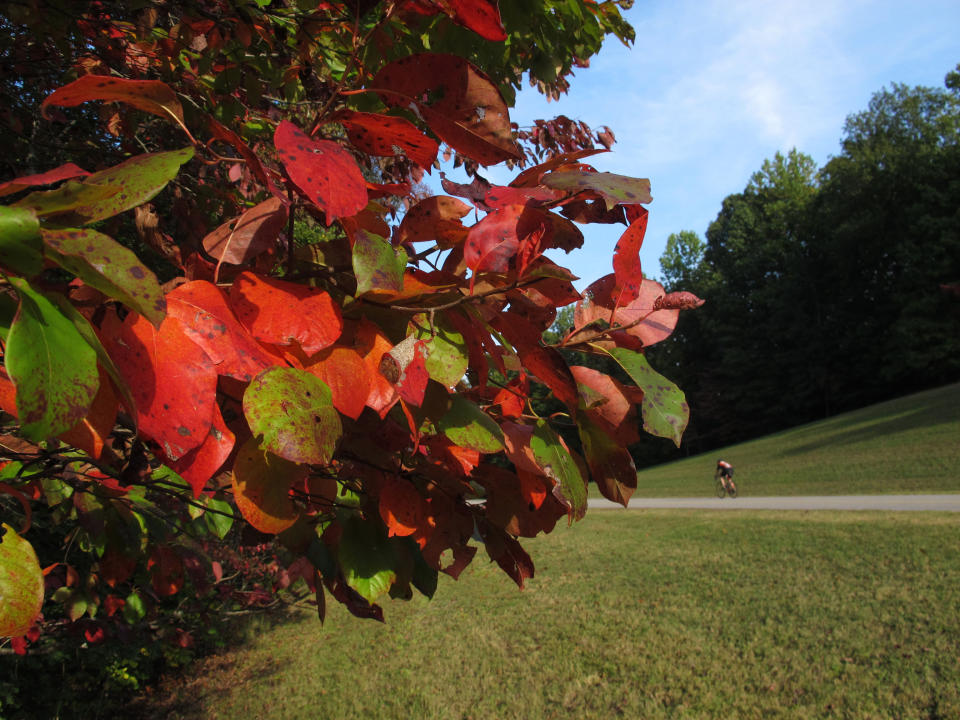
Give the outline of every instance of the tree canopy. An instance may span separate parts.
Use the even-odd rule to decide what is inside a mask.
[[[707,300],[703,310],[682,317],[674,341],[650,354],[684,384],[696,414],[691,429],[694,449],[705,449],[960,378],[960,317],[954,289],[960,275],[960,109],[956,71],[951,73],[944,89],[894,85],[875,94],[866,109],[847,118],[840,153],[819,170],[811,158],[796,150],[767,159],[742,192],[728,196],[703,240],[690,231],[671,236],[660,264],[668,289],[682,286]],[[663,459],[663,452],[650,452],[650,459]]]
[[[634,34],[618,13],[625,1],[494,0],[86,2],[42,1],[8,5],[0,19],[0,55],[5,98],[0,219],[0,325],[4,366],[0,378],[0,504],[6,517],[0,549],[0,630],[18,652],[54,637],[81,637],[91,644],[148,632],[187,647],[202,619],[235,608],[269,607],[280,599],[313,603],[322,620],[328,595],[360,617],[382,619],[381,599],[434,594],[438,572],[459,576],[481,547],[521,588],[535,568],[517,538],[534,536],[586,513],[587,481],[625,505],[637,483],[627,446],[643,430],[679,443],[689,416],[683,392],[649,365],[645,349],[669,336],[680,312],[699,302],[642,277],[638,255],[646,227],[650,182],[597,170],[612,136],[561,117],[524,130],[511,124],[508,107],[524,74],[544,92],[556,96],[610,33],[629,43]],[[609,274],[577,293],[571,271],[545,258],[544,250],[580,248],[590,222],[625,224]],[[433,196],[419,182],[447,154],[473,174],[470,184],[442,180],[447,195]],[[519,169],[509,186],[491,186],[476,171],[501,162]],[[606,358],[618,377],[572,362],[569,351]],[[574,308],[565,335],[541,338],[564,306]],[[548,415],[534,409],[542,386],[559,405]],[[561,440],[558,426],[576,428],[577,448]]]

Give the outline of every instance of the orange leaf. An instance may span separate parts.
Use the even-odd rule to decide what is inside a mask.
[[[99,370],[99,389],[92,403],[88,415],[75,426],[58,437],[64,442],[87,453],[92,459],[100,459],[105,440],[110,433],[114,426],[119,404],[109,377],[100,366]]]
[[[229,297],[229,304],[243,325],[260,341],[281,346],[298,343],[305,353],[312,355],[331,345],[340,337],[343,325],[340,310],[325,291],[304,285],[256,275],[250,272],[244,272],[236,278]]]
[[[256,438],[251,438],[239,450],[233,467],[232,480],[234,498],[243,517],[255,528],[261,532],[272,534],[280,533],[293,525],[299,516],[299,512],[290,498],[290,489],[294,484],[303,483],[307,472],[306,468],[295,464],[262,450]]]
[[[428,507],[425,500],[415,488],[407,481],[393,477],[389,477],[380,488],[379,507],[380,515],[388,529],[388,536],[407,536],[412,535],[420,528],[425,525]]]
[[[201,445],[177,460],[170,461],[170,467],[190,484],[195,497],[199,496],[207,482],[217,473],[229,457],[234,447],[235,436],[227,427],[218,406],[215,405],[212,421],[208,436]]]
[[[311,364],[305,365],[304,369],[321,379],[331,389],[333,406],[341,413],[356,420],[363,411],[372,388],[372,384],[368,365],[356,350],[343,347],[332,347],[322,351]]]

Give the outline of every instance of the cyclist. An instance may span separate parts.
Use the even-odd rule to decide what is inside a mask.
[[[724,460],[720,459],[717,464],[715,475],[715,480],[719,479],[723,484],[728,493],[736,492],[736,486],[733,480],[733,476],[734,470],[732,465]]]

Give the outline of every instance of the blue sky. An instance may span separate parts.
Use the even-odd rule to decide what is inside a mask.
[[[942,87],[945,74],[960,62],[960,0],[916,0],[910,3],[873,0],[638,0],[626,16],[638,33],[631,51],[611,37],[588,69],[577,70],[569,94],[550,104],[532,89],[521,92],[510,117],[522,125],[562,113],[594,126],[609,125],[618,137],[613,152],[593,159],[598,170],[651,178],[653,198],[646,238],[641,256],[646,275],[659,276],[659,261],[669,233],[692,229],[702,236],[728,194],[740,192],[765,159],[794,147],[812,156],[821,167],[838,150],[844,121],[849,114],[865,109],[872,94],[893,82]],[[587,240],[583,249],[559,260],[582,278],[579,287],[611,271],[610,260],[622,227],[583,226]],[[492,182],[507,183],[512,174],[495,167],[484,173]]]

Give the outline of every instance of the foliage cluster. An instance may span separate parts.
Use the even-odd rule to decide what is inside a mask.
[[[690,231],[672,235],[660,263],[667,287],[688,288],[707,301],[702,311],[683,316],[674,341],[655,350],[651,357],[683,385],[697,414],[685,446],[688,451],[704,450],[960,379],[960,215],[960,73],[951,72],[943,89],[896,85],[875,94],[866,110],[848,117],[840,153],[819,170],[812,159],[795,149],[765,162],[741,193],[730,195],[703,240]]]
[[[499,9],[493,0],[397,0],[390,2],[265,2],[261,0],[116,3],[12,3],[3,18],[4,91],[13,99],[4,119],[15,131],[4,150],[12,179],[0,185],[0,330],[3,346],[0,502],[5,520],[0,548],[0,633],[16,651],[68,634],[92,645],[144,630],[184,648],[197,640],[183,619],[270,605],[282,597],[312,602],[322,620],[328,595],[360,617],[382,619],[380,598],[434,594],[439,571],[457,577],[480,546],[521,588],[535,569],[519,541],[584,517],[588,479],[625,505],[637,483],[627,446],[643,430],[679,442],[689,417],[684,394],[646,362],[645,348],[670,336],[680,310],[699,305],[696,298],[643,279],[638,256],[646,226],[650,182],[598,171],[583,161],[601,152],[582,126],[557,119],[519,146],[506,99],[524,71],[549,94],[562,91],[572,64],[585,62],[608,33],[631,39],[616,2],[528,0]],[[613,271],[579,294],[571,272],[544,257],[544,250],[578,248],[591,221],[627,225],[612,260]],[[433,167],[443,145],[470,167],[537,160],[508,185],[442,183],[449,195],[424,197],[416,182]],[[630,382],[567,361],[561,349],[608,357]],[[572,329],[551,344],[541,338],[563,306],[574,306]],[[529,400],[540,382],[563,410],[543,417]],[[555,431],[557,421],[576,426],[583,452],[568,448]]]

